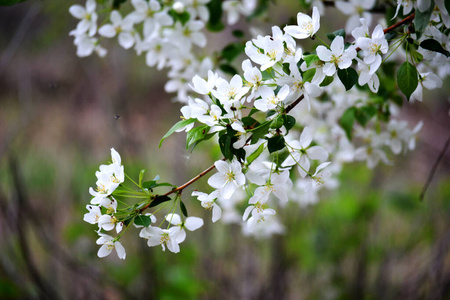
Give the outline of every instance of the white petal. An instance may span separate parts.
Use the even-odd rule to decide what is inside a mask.
[[[117,241],[117,242],[114,243],[114,246],[116,250],[117,254],[120,260],[121,259],[125,259],[126,257],[126,253],[125,249],[121,243]]]
[[[212,212],[212,222],[214,223],[220,219],[222,215],[222,210],[219,205],[218,205],[214,203],[213,205]]]
[[[188,230],[193,231],[203,226],[204,222],[203,219],[196,217],[188,217],[185,222],[185,226]]]
[[[112,249],[109,248],[107,244],[103,244],[98,251],[97,255],[101,258],[105,257],[111,253]]]

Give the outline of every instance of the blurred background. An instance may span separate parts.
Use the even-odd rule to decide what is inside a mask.
[[[181,184],[210,165],[221,156],[218,150],[209,151],[213,142],[202,145],[192,154],[185,151],[185,134],[172,135],[158,150],[158,141],[179,118],[180,104],[171,102],[172,95],[164,93],[165,73],[146,67],[144,58],[119,47],[115,41],[107,44],[108,54],[104,59],[93,56],[81,59],[76,56],[72,38],[68,34],[76,25],[76,20],[68,14],[71,1],[30,1],[0,9],[0,299],[450,299],[450,152],[445,153],[423,202],[419,201],[420,192],[434,163],[450,134],[449,125],[448,78],[440,91],[426,94],[424,102],[404,105],[401,115],[413,126],[420,120],[424,121],[416,151],[393,158],[394,166],[380,166],[370,172],[363,163],[348,165],[340,176],[340,186],[336,191],[323,193],[319,204],[303,207],[294,204],[278,212],[286,228],[285,234],[262,240],[244,237],[239,227],[219,224],[211,226],[210,212],[205,212],[194,198],[188,197],[193,189],[205,187],[205,178],[183,193],[191,215],[205,217],[205,227],[189,234],[178,255],[163,251],[158,247],[150,248],[138,236],[138,230],[130,229],[122,240],[127,252],[126,261],[119,260],[114,253],[105,259],[98,259],[95,227],[82,220],[90,197],[88,188],[95,185],[95,173],[99,165],[109,160],[111,146],[119,151],[127,173],[136,177],[140,169],[148,168],[148,181],[158,174],[165,181]],[[271,23],[285,25],[298,11],[298,1],[279,1],[271,9]],[[334,17],[329,29],[343,27],[345,20],[331,8],[327,15]],[[220,41],[234,38],[225,31],[225,37],[208,40],[212,50],[220,49]],[[243,22],[235,28],[247,26]]]

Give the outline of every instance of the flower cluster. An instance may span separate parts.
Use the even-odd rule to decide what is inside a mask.
[[[181,108],[182,120],[173,126],[160,142],[173,133],[183,131],[187,132],[187,148],[192,149],[201,142],[215,138],[224,158],[180,187],[154,180],[142,182],[144,170],[140,173],[137,190],[123,186],[124,174],[119,155],[112,149],[112,165],[102,165],[97,173],[97,190],[89,189],[93,198],[84,219],[99,226],[99,256],[106,256],[115,247],[120,258],[125,258],[125,251],[118,240],[130,223],[142,228],[140,234],[150,246],[160,245],[175,253],[180,251],[179,244],[185,240],[187,230],[193,231],[203,225],[203,219],[188,216],[186,207],[181,199],[182,190],[213,169],[218,170],[207,181],[211,188],[209,194],[196,190],[192,193],[204,208],[212,211],[212,222],[240,223],[244,234],[262,237],[283,232],[284,228],[276,212],[290,201],[305,205],[317,202],[320,189],[337,187],[339,181],[331,174],[338,175],[345,163],[364,161],[370,169],[381,163],[390,164],[389,151],[396,155],[415,149],[416,137],[422,126],[421,121],[411,130],[407,122],[398,118],[398,107],[403,101],[399,91],[409,99],[422,100],[423,88],[439,88],[450,69],[447,15],[440,5],[435,8],[421,1],[416,8],[430,12],[428,24],[414,23],[417,28],[424,27],[422,32],[411,32],[410,25],[415,15],[408,16],[386,30],[379,23],[370,31],[371,17],[360,9],[373,9],[375,1],[336,1],[337,8],[352,16],[346,27],[351,29],[352,42],[346,41],[347,35],[343,29],[327,35],[330,43],[323,41],[318,35],[320,28],[320,9],[313,6],[312,15],[297,13],[297,25],[273,26],[271,35],[259,35],[246,43],[244,51],[248,58],[241,63],[242,72],[229,78],[212,69],[212,65],[204,60],[195,71],[181,62],[193,59],[187,50],[184,54],[174,53],[182,46],[189,51],[193,44],[202,47],[206,40],[200,31],[208,18],[204,5],[208,1],[175,2],[170,10],[155,0],[133,0],[134,11],[123,19],[117,11],[111,13],[111,23],[97,29],[103,37],[117,37],[124,48],[135,47],[136,51],[147,51],[153,65],[172,67],[165,90],[174,91],[187,103]],[[91,38],[91,31],[95,33],[95,9],[91,4],[85,8],[72,8],[71,13],[82,20],[75,31],[77,38],[83,34]],[[236,11],[244,11],[239,1],[224,1],[223,7],[229,10],[228,23],[237,22]],[[154,214],[169,203],[173,203],[164,219],[168,224],[167,229],[151,225],[157,221]],[[120,197],[141,198],[141,202],[118,208],[116,199]],[[319,42],[311,52],[299,46],[298,41],[309,38]],[[383,62],[390,61],[403,63],[398,69],[396,79]],[[191,17],[186,23],[175,19],[172,10],[176,13],[188,12]],[[173,186],[172,190],[158,194],[153,190],[162,186]],[[143,22],[144,39],[132,28]],[[115,238],[101,233],[115,229],[119,236]],[[157,207],[156,211],[144,215],[144,210]],[[191,98],[188,88],[197,94]],[[182,215],[174,213],[179,206]],[[393,32],[398,26],[404,30]]]
[[[112,10],[109,15],[109,22],[99,27],[96,0],[87,0],[85,7],[78,5],[72,5],[68,11],[80,21],[75,29],[69,33],[75,37],[74,43],[77,47],[77,55],[81,57],[89,56],[94,52],[103,57],[107,54],[107,50],[99,44],[103,38],[117,38],[119,45],[125,49],[134,49],[137,55],[145,54],[146,64],[150,67],[155,67],[159,70],[166,67],[170,68],[168,73],[169,79],[164,89],[169,93],[176,92],[178,101],[187,102],[188,83],[195,74],[206,75],[206,71],[213,68],[212,59],[194,47],[204,48],[208,42],[204,33],[205,25],[210,19],[210,13],[207,5],[211,0],[182,0],[178,1],[136,0],[131,1],[132,11],[124,16],[117,10]],[[251,0],[243,1],[226,1],[222,2],[222,10],[228,14],[227,21],[229,25],[235,24],[241,15],[250,15],[255,9],[257,1]]]

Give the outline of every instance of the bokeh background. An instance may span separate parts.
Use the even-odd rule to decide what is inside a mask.
[[[450,80],[445,80],[443,90],[426,94],[424,102],[404,105],[401,114],[413,126],[421,119],[425,123],[415,152],[393,158],[394,166],[379,166],[371,172],[362,164],[349,164],[340,176],[340,186],[336,191],[322,193],[320,203],[303,207],[293,204],[278,212],[286,227],[285,234],[262,240],[244,237],[237,226],[211,224],[209,212],[205,212],[196,200],[187,196],[193,189],[206,187],[206,178],[184,193],[190,214],[205,217],[205,227],[188,235],[178,255],[163,251],[158,247],[148,248],[136,230],[130,229],[122,240],[127,252],[127,260],[121,261],[113,254],[104,259],[98,259],[95,227],[82,221],[90,197],[88,188],[95,185],[95,173],[99,165],[108,161],[111,146],[119,151],[128,174],[136,176],[141,168],[148,168],[148,180],[159,174],[163,180],[180,184],[209,166],[221,154],[206,143],[193,153],[185,152],[185,134],[172,135],[158,150],[158,141],[179,118],[180,104],[171,102],[172,95],[164,93],[165,73],[146,67],[144,58],[122,49],[115,42],[107,43],[109,52],[106,58],[78,58],[69,31],[75,28],[76,20],[67,13],[72,1],[31,1],[0,9],[0,299],[450,299],[450,152],[444,155],[424,200],[419,202],[419,194],[432,166],[450,135],[448,92]],[[283,26],[299,10],[298,1],[278,1],[271,7],[269,21]],[[233,38],[229,31],[220,38],[209,37],[209,50],[217,50]],[[334,24],[321,24],[331,29],[343,27],[344,18],[332,8],[327,14]],[[234,27],[248,29],[243,21]]]

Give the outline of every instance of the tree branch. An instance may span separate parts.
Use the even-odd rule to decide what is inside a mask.
[[[202,172],[187,182],[180,186],[166,193],[161,196],[166,196],[170,195],[174,193],[180,192],[187,187],[208,173],[215,168],[215,165],[213,164]],[[411,22],[415,16],[415,12],[404,19],[393,25],[383,30],[385,34],[393,30],[406,23]],[[288,113],[304,99],[304,95],[301,95],[298,99],[286,107],[285,113]],[[145,210],[150,206],[151,202],[150,202],[138,211],[141,213]],[[251,136],[247,139],[246,144],[251,140]],[[221,159],[225,161],[225,158]]]
[[[392,31],[397,28],[405,24],[413,21],[415,17],[415,13],[412,13],[412,14],[408,16],[402,20],[394,24],[383,30],[384,34],[385,34]]]

